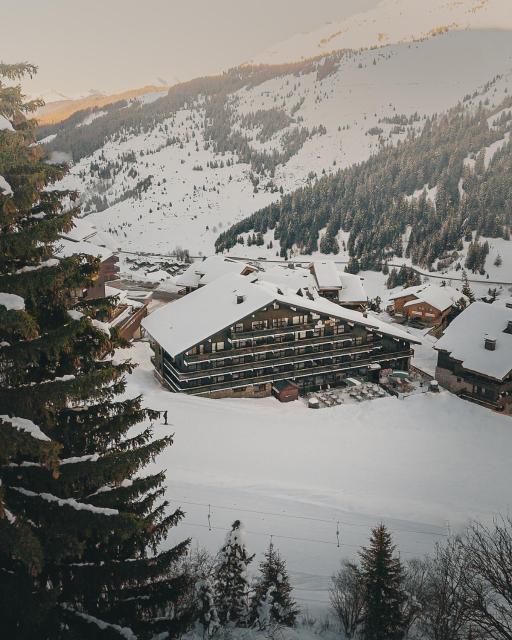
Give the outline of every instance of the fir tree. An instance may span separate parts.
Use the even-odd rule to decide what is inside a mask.
[[[298,612],[296,604],[291,597],[292,589],[287,571],[285,562],[271,542],[265,554],[264,559],[260,564],[261,576],[255,587],[252,602],[252,617],[254,621],[259,623],[262,628],[271,623],[290,627],[294,625]]]
[[[399,640],[404,636],[405,628],[402,612],[405,597],[402,584],[403,580],[403,570],[399,559],[394,556],[394,547],[390,534],[384,525],[380,525],[372,531],[369,547],[365,548],[360,552],[361,562],[361,576],[364,590],[363,639],[368,640]]]
[[[231,623],[241,626],[246,626],[249,622],[249,596],[250,588],[247,573],[248,565],[252,562],[254,555],[250,556],[246,548],[243,535],[242,525],[240,521],[236,520],[227,536],[226,541],[219,554],[219,560],[216,570],[216,604],[221,624],[225,625]]]
[[[119,341],[95,318],[109,303],[85,303],[74,295],[91,284],[98,272],[98,260],[82,254],[59,260],[52,254],[60,233],[71,228],[76,210],[70,206],[77,194],[52,188],[52,184],[64,176],[67,168],[46,163],[41,148],[34,145],[34,122],[24,117],[39,105],[25,102],[19,87],[0,85],[0,112],[10,124],[0,129],[0,174],[9,188],[0,189],[0,400],[2,411],[0,431],[0,626],[3,636],[20,640],[47,640],[129,637],[130,633],[144,639],[164,630],[174,635],[182,631],[187,621],[179,616],[186,581],[175,569],[176,562],[187,550],[187,541],[159,554],[156,548],[182,516],[180,509],[167,515],[162,473],[144,476],[141,470],[172,442],[170,438],[154,439],[149,425],[129,435],[130,427],[157,417],[155,412],[142,408],[141,398],[118,400],[125,387],[124,374],[132,370],[130,363],[114,364],[112,354]],[[0,78],[16,80],[36,70],[32,65],[0,65]]]
[[[465,296],[469,299],[470,303],[473,303],[475,300],[475,296],[471,288],[465,271],[463,271],[463,284],[461,292]]]
[[[205,575],[195,582],[195,597],[196,621],[202,632],[203,638],[208,638],[214,635],[220,626],[219,618],[215,602],[215,590],[209,577]]]

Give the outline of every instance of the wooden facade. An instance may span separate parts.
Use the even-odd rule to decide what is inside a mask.
[[[504,413],[512,414],[512,361],[510,373],[502,379],[496,379],[478,372],[466,369],[460,361],[452,357],[445,350],[439,350],[435,377],[442,386],[463,398]]]
[[[105,297],[105,285],[106,283],[116,279],[119,269],[117,265],[118,261],[118,256],[112,255],[101,261],[99,272],[92,286],[87,289],[84,296],[87,299],[96,299]]]
[[[282,302],[274,302],[237,321],[173,357],[166,352],[156,340],[152,339],[154,354],[152,359],[158,377],[171,391],[214,397],[261,397],[270,395],[272,386],[276,381],[291,380],[301,393],[342,384],[345,376],[366,375],[370,364],[377,363],[386,368],[408,370],[412,353],[411,342],[404,337],[395,337],[365,325],[363,316],[358,323]]]

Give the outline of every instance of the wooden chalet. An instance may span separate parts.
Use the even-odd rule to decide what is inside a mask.
[[[415,319],[426,325],[442,325],[454,310],[454,305],[462,299],[465,304],[469,304],[469,300],[457,290],[449,286],[442,286],[435,284],[428,283],[417,286],[406,288],[390,295],[388,309],[392,314],[403,318],[410,322]]]
[[[435,376],[440,385],[466,399],[499,411],[512,415],[512,308],[495,303],[474,302],[454,319],[434,347],[439,352]]]
[[[345,376],[366,375],[370,364],[377,363],[386,368],[408,371],[412,352],[411,343],[420,342],[405,331],[373,318],[318,297],[286,293],[277,285],[239,274],[229,274],[157,310],[142,321],[142,326],[149,336],[154,352],[152,359],[157,377],[171,391],[214,397],[238,396],[251,397],[269,396],[278,381],[292,381],[301,392],[342,384]]]

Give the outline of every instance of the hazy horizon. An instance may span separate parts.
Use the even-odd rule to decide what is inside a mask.
[[[273,44],[300,32],[312,30],[330,21],[335,22],[376,5],[379,0],[320,0],[313,4],[304,0],[260,0],[256,5],[242,0],[191,0],[186,3],[161,0],[151,0],[141,3],[136,0],[91,0],[77,11],[77,3],[61,0],[3,0],[0,30],[2,42],[2,62],[31,61],[40,68],[35,79],[25,84],[25,91],[57,100],[56,92],[65,97],[76,97],[92,91],[112,93],[149,84],[172,84],[201,75],[215,73],[248,60]],[[18,37],[22,27],[24,38]]]

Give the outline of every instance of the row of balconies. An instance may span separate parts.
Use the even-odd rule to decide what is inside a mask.
[[[181,379],[193,379],[215,375],[221,375],[225,373],[258,369],[263,369],[269,366],[314,360],[318,360],[341,356],[374,351],[382,348],[383,344],[383,340],[379,340],[359,345],[352,344],[346,347],[339,347],[331,349],[314,349],[302,354],[293,353],[286,355],[286,351],[293,351],[302,346],[289,347],[278,350],[273,357],[267,358],[263,360],[258,360],[254,359],[249,362],[237,364],[227,364],[223,366],[212,366],[194,371],[183,370],[179,369],[171,363],[168,363]],[[233,352],[232,358],[238,356],[238,352]],[[348,342],[353,342],[350,338]]]
[[[201,362],[218,360],[250,354],[282,350],[292,348],[299,348],[306,346],[324,343],[336,343],[350,341],[357,337],[352,331],[343,333],[320,336],[313,336],[296,339],[293,337],[287,340],[281,341],[271,341],[264,344],[254,345],[247,347],[230,346],[232,347],[218,352],[189,355],[184,355],[184,360],[186,364]]]
[[[182,380],[172,379],[169,374],[176,375],[172,372],[166,372],[165,379],[172,390],[194,394],[203,394],[226,389],[232,389],[250,385],[287,379],[295,380],[310,376],[315,376],[358,369],[373,363],[391,362],[401,359],[410,358],[413,352],[411,348],[401,351],[386,353],[375,354],[367,358],[340,363],[334,363],[306,368],[293,368],[286,370],[220,382],[201,384],[193,386],[182,385]],[[168,363],[164,363],[164,367],[168,368]]]

